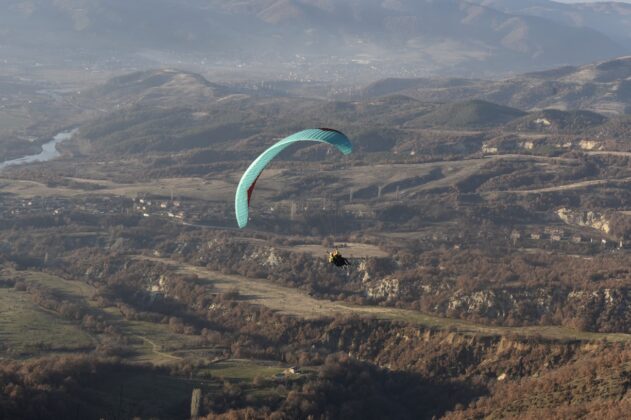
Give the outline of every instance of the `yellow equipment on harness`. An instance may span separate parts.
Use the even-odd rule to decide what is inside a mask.
[[[341,260],[342,258],[342,256],[336,247],[332,252],[329,253],[328,262],[334,264]]]

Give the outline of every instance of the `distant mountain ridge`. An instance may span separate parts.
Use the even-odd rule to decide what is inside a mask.
[[[582,109],[607,114],[622,114],[631,113],[631,57],[621,57],[616,59],[578,67],[569,66],[543,71],[529,73],[498,81],[471,79],[430,79],[426,78],[410,79],[386,79],[372,83],[356,95],[360,98],[367,98],[391,95],[404,95],[424,101],[449,102],[471,99],[482,99],[504,105],[526,110],[535,110],[549,108],[564,110]]]
[[[174,0],[30,0],[7,0],[0,18],[0,34],[8,45],[50,53],[50,48],[86,50],[139,54],[151,49],[178,56],[190,53],[207,56],[210,64],[220,57],[308,74],[310,78],[326,77],[339,78],[363,75],[374,79],[374,74],[430,74],[443,73],[465,75],[531,70],[565,64],[579,64],[631,53],[631,46],[588,25],[576,25],[561,18],[550,19],[545,13],[526,13],[520,8],[508,7],[508,2],[448,0]],[[626,28],[626,17],[622,15],[616,27]],[[552,3],[537,0],[536,5]]]
[[[540,17],[571,26],[584,27],[589,27],[602,33],[621,44],[627,44],[631,42],[631,4],[613,1],[569,4],[546,0],[469,0],[507,13]]]

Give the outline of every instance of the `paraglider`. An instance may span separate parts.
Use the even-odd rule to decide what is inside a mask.
[[[352,145],[347,137],[339,131],[328,128],[317,128],[304,130],[293,134],[281,140],[266,150],[253,161],[244,173],[238,185],[235,196],[235,214],[239,228],[243,228],[247,225],[249,218],[249,206],[256,183],[262,172],[269,163],[281,152],[293,143],[304,141],[311,141],[327,143],[334,146],[345,155],[352,153]]]
[[[350,266],[350,263],[348,259],[344,258],[338,250],[336,247],[329,255],[328,259],[329,263],[334,265],[338,267]]]

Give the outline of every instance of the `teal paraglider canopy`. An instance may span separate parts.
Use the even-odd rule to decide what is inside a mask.
[[[239,228],[243,228],[247,225],[249,218],[249,204],[257,181],[261,173],[268,164],[281,152],[293,143],[305,141],[312,141],[326,143],[334,146],[341,152],[346,155],[352,153],[352,145],[348,138],[341,132],[333,129],[325,128],[320,128],[316,129],[308,129],[293,134],[281,140],[266,150],[252,162],[241,178],[236,191],[235,200],[235,212]]]

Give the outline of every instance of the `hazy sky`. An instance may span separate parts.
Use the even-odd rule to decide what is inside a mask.
[[[556,1],[564,3],[583,3],[594,2],[613,1],[611,0],[554,0]],[[615,0],[618,2],[627,3],[631,3],[631,0]]]

